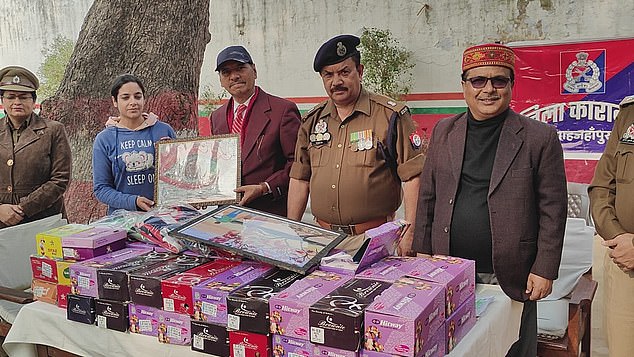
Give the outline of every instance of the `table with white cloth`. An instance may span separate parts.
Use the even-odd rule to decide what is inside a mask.
[[[65,310],[52,305],[37,301],[22,307],[3,345],[10,356],[36,356],[36,345],[52,346],[78,355],[87,356],[201,356],[203,354],[191,350],[190,346],[181,346],[161,344],[156,337],[125,333],[101,328],[67,320]],[[522,304],[511,301],[497,285],[477,285],[476,297],[492,296],[494,299],[469,333],[456,346],[449,356],[503,356],[511,345],[517,338]]]

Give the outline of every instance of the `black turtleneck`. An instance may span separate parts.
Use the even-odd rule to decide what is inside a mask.
[[[492,260],[492,241],[489,212],[487,199],[492,169],[494,162],[502,125],[508,113],[508,110],[495,117],[480,121],[475,120],[469,111],[467,115],[467,131],[464,156],[459,186],[454,205],[453,217],[451,224],[450,251],[451,255],[476,260],[476,271],[480,273],[493,273]]]

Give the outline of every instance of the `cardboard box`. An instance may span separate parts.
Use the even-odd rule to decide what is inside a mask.
[[[229,357],[229,334],[225,326],[208,323],[201,321],[197,321],[192,319],[191,322],[192,346],[192,350],[222,357]]]
[[[128,280],[129,284],[129,293],[131,301],[138,304],[160,308],[164,307],[161,291],[161,281],[178,273],[183,272],[203,264],[209,262],[209,258],[185,255],[180,255],[173,259],[167,260],[151,266],[137,270],[129,274]]]
[[[406,275],[417,275],[418,265],[421,258],[413,257],[388,256],[373,264],[356,275],[357,278],[364,278],[389,282],[393,282]]]
[[[136,333],[156,337],[158,333],[159,316],[160,310],[156,308],[139,305],[132,303],[128,303],[128,311],[129,321],[128,325],[130,333]]]
[[[63,254],[65,259],[73,259],[79,261],[81,261],[89,259],[116,251],[117,251],[126,247],[126,243],[125,238],[99,247],[93,248],[79,248],[63,247]]]
[[[57,305],[57,284],[47,281],[37,279],[33,279],[32,282],[31,287],[34,298],[36,300],[42,301],[50,304]]]
[[[273,335],[272,344],[273,356],[278,357],[306,357],[313,356],[314,350],[314,345],[306,340],[294,338],[287,336]]]
[[[274,270],[275,268],[267,264],[248,261],[234,267],[193,287],[192,290],[194,296],[193,319],[203,321],[226,326],[227,322],[227,307],[226,296],[233,291]]]
[[[129,310],[127,302],[110,301],[101,299],[95,299],[95,307],[96,323],[98,327],[124,332],[127,332],[129,320],[128,316]]]
[[[160,310],[158,313],[158,321],[157,336],[160,343],[180,345],[191,345],[191,320],[189,315]]]
[[[68,297],[67,315],[67,319],[70,320],[87,324],[94,324],[95,320],[95,298],[87,296],[70,294]]]
[[[123,261],[152,251],[151,247],[147,246],[143,248],[126,248],[115,252],[72,264],[69,268],[70,272],[70,280],[73,293],[96,297],[98,296],[98,290],[97,271],[98,269],[107,267]]]
[[[163,299],[163,309],[167,311],[175,312],[193,315],[193,296],[192,287],[229,269],[239,264],[239,262],[222,259],[218,259],[199,266],[184,272],[179,273],[162,281],[161,284],[161,292]]]
[[[444,320],[439,329],[427,340],[426,340],[416,357],[440,357],[445,356],[445,327]],[[394,354],[381,352],[369,351],[362,349],[359,355],[361,357],[384,357],[399,356]]]
[[[454,313],[445,321],[446,352],[448,353],[461,341],[476,323],[475,298],[475,294],[468,296],[464,303],[458,307]]]
[[[410,277],[402,277],[375,299],[365,310],[364,339],[364,349],[372,351],[389,353],[402,356],[413,357],[418,355],[425,341],[432,337],[445,321],[445,291],[442,285],[437,284]]]
[[[438,255],[430,257],[419,257],[418,266],[418,270],[408,275],[439,283],[444,285],[446,290],[446,308],[445,315],[449,316],[475,292],[475,261],[462,258]]]
[[[301,274],[285,270],[277,270],[233,292],[227,296],[227,330],[238,330],[252,332],[260,334],[268,334],[270,329],[269,312],[269,299],[288,287],[297,280],[302,278]]]
[[[349,257],[346,259],[334,259],[332,255],[322,258],[319,270],[335,272],[340,274],[353,275],[357,274],[374,263],[391,254],[403,231],[409,226],[404,220],[396,220],[384,224],[376,228],[365,231],[367,246],[363,246],[357,252],[354,257]]]
[[[71,286],[69,266],[76,262],[71,260],[60,260],[42,256],[31,255],[30,259],[33,278],[69,286]]]
[[[314,345],[313,356],[334,357],[357,357],[359,352],[350,351],[332,347],[320,345]]]
[[[126,260],[110,265],[110,266],[97,269],[97,282],[98,296],[103,299],[121,301],[129,301],[130,297],[128,281],[128,274],[138,270],[151,268],[155,265],[159,265],[165,262],[176,258],[176,255],[171,253],[161,253],[153,251],[144,254],[135,256]]]
[[[275,296],[271,297],[269,301],[270,319],[270,333],[273,333],[305,340],[309,340],[309,307],[335,289],[351,279],[350,276],[332,272],[326,272],[317,270],[307,276],[295,282],[289,287]]]
[[[242,331],[229,331],[230,356],[237,357],[253,357],[270,356],[271,348],[271,340],[270,336],[248,332]]]
[[[58,307],[63,308],[67,308],[68,302],[68,297],[71,293],[71,287],[66,285],[62,285],[58,284],[57,287],[57,303]]]
[[[46,256],[50,258],[63,259],[62,242],[62,238],[66,236],[84,231],[90,228],[89,226],[80,224],[68,224],[40,233],[36,234],[36,251],[38,256]]]
[[[309,315],[310,335],[310,341],[313,343],[350,351],[358,351],[363,331],[363,316],[365,308],[379,295],[391,285],[386,282],[355,278],[347,282],[311,306]]]

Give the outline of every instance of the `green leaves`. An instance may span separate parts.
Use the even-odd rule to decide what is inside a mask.
[[[57,36],[51,45],[43,49],[41,53],[44,59],[39,69],[39,74],[41,85],[38,91],[38,99],[42,100],[54,95],[63,79],[66,67],[70,60],[74,47],[74,41],[62,36]]]
[[[408,94],[412,86],[412,69],[415,65],[412,59],[412,52],[401,46],[399,42],[393,38],[391,31],[364,27],[361,37],[361,60],[365,67],[364,69],[363,82],[370,90],[400,100],[404,100],[405,95]]]

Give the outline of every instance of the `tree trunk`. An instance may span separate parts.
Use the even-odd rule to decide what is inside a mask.
[[[66,194],[66,208],[70,221],[83,223],[105,215],[105,207],[97,202],[92,193],[92,144],[97,133],[103,128],[108,116],[117,114],[110,97],[110,85],[115,77],[124,73],[132,73],[141,78],[146,89],[146,111],[152,111],[169,124],[183,137],[196,134],[197,122],[197,98],[199,79],[205,48],[211,37],[209,31],[209,0],[95,0],[86,17],[63,80],[55,95],[42,103],[41,116],[64,123],[71,143],[73,156],[73,180]]]

